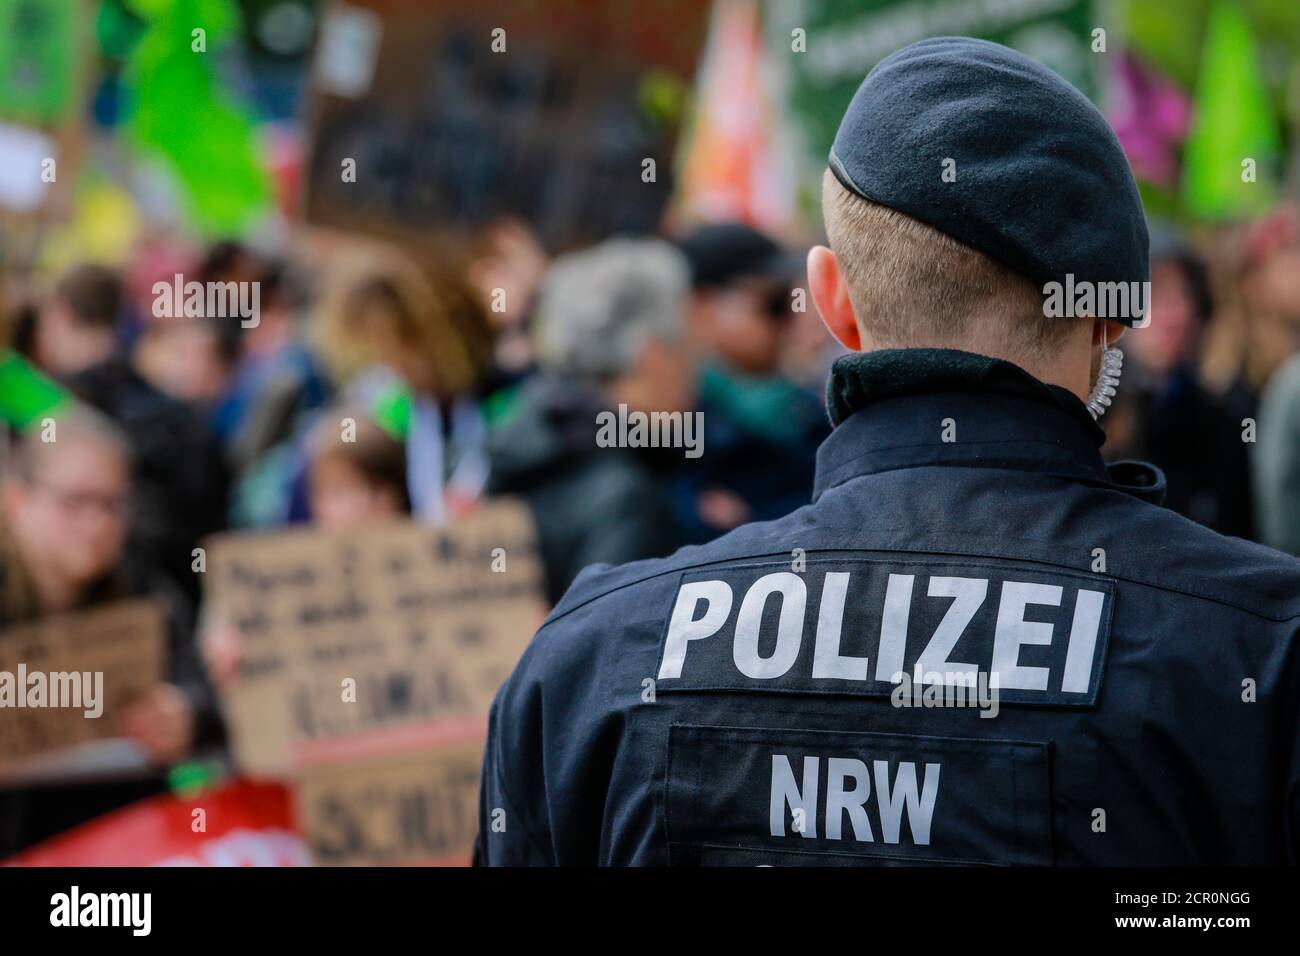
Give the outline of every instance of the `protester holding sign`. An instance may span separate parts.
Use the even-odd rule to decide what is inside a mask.
[[[3,491],[3,519],[0,523],[0,628],[42,619],[49,615],[84,610],[135,594],[154,592],[162,597],[170,616],[169,683],[158,684],[122,713],[119,731],[135,739],[156,762],[170,762],[186,755],[197,742],[219,737],[220,729],[211,692],[193,646],[184,603],[174,589],[158,581],[145,586],[130,580],[121,568],[127,536],[130,460],[127,439],[112,423],[94,411],[76,405],[25,436],[9,457]],[[0,836],[0,857],[28,840],[23,831],[24,791],[0,791],[5,830]],[[85,815],[89,802],[69,791],[68,813]],[[47,790],[41,797],[42,803],[57,798]]]
[[[212,636],[227,642],[216,665],[234,758],[243,772],[291,782],[298,807],[298,821],[319,863],[467,863],[476,828],[474,808],[486,715],[492,695],[521,653],[543,611],[537,547],[527,509],[517,502],[496,501],[441,530],[411,521],[344,523],[329,529],[221,536],[211,542],[206,601],[224,626]]]
[[[310,432],[306,441],[306,474],[308,503],[313,525],[325,530],[361,530],[377,522],[394,521],[410,515],[410,501],[407,490],[405,447],[401,442],[378,425],[361,407],[340,406],[324,414]],[[209,673],[220,690],[233,687],[238,675],[240,652],[239,631],[214,607],[207,607],[199,642]]]

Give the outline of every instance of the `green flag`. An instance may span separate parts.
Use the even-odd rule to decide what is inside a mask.
[[[1186,148],[1182,189],[1185,206],[1196,217],[1213,220],[1252,216],[1269,208],[1277,197],[1272,172],[1279,157],[1280,139],[1268,94],[1261,77],[1250,27],[1243,11],[1227,3],[1218,2],[1212,10],[1197,83],[1193,128]]]
[[[194,224],[209,234],[239,234],[267,210],[271,191],[268,173],[260,161],[252,118],[221,91],[214,66],[215,46],[236,30],[238,13],[232,0],[128,0],[128,6],[148,24],[128,59],[124,77],[129,96],[128,125],[134,143],[165,158],[182,186]]]
[[[70,400],[70,396],[58,385],[35,369],[20,356],[12,352],[0,352],[0,422],[20,430],[26,430],[44,416],[53,413]]]

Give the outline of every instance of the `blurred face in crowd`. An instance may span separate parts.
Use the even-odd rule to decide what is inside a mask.
[[[88,366],[107,359],[113,352],[113,330],[111,326],[99,327],[82,325],[66,302],[58,296],[51,296],[41,308],[35,327],[34,351],[37,364],[55,376],[75,374]]]
[[[180,318],[163,318],[155,321],[137,348],[136,364],[141,374],[161,390],[181,400],[201,402],[215,399],[221,394],[230,372],[228,364],[222,357],[216,332],[209,322],[203,320]]]
[[[535,344],[526,321],[549,263],[549,259],[532,231],[524,224],[515,220],[506,220],[493,225],[485,234],[481,253],[468,264],[466,275],[485,311],[486,318],[495,333],[494,355],[497,365],[503,370],[512,372],[523,371],[536,361]]]
[[[1248,281],[1248,293],[1255,308],[1287,317],[1293,322],[1300,322],[1300,245],[1291,245],[1272,252],[1265,261],[1258,266]]]
[[[115,446],[92,437],[66,436],[34,454],[30,475],[13,477],[5,484],[5,518],[33,575],[54,581],[60,587],[78,589],[88,586],[112,570],[122,557],[127,529],[129,484],[128,464]]]
[[[792,315],[790,289],[784,284],[756,278],[741,281],[724,288],[699,290],[692,296],[691,329],[707,354],[714,356],[733,369],[745,374],[764,375],[776,372],[781,361],[782,345]]]
[[[356,466],[340,458],[325,456],[316,460],[311,468],[309,484],[310,507],[313,521],[318,527],[331,530],[355,528],[377,520],[396,519],[404,514],[400,494],[397,489],[371,480]]]
[[[1157,374],[1168,372],[1194,355],[1199,338],[1199,320],[1196,314],[1196,306],[1185,272],[1176,262],[1166,261],[1156,265],[1152,272],[1151,301],[1151,322],[1146,328],[1137,330],[1130,338],[1130,345],[1144,365]]]
[[[633,368],[626,374],[611,384],[609,391],[616,402],[626,404],[630,410],[647,412],[662,411],[689,411],[695,403],[694,374],[691,359],[682,342],[673,343],[651,338],[643,345]]]
[[[521,323],[545,274],[549,261],[537,238],[526,225],[516,220],[507,219],[490,226],[484,237],[483,252],[468,265],[467,275],[487,310],[488,319],[501,330],[508,330]]]

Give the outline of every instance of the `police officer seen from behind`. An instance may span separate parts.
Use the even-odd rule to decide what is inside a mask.
[[[586,569],[551,614],[493,706],[482,783],[480,858],[492,864],[1293,864],[1300,849],[1300,647],[1300,561],[1201,527],[1160,506],[1164,478],[1150,465],[1103,463],[1098,423],[1120,368],[1114,341],[1141,318],[1141,284],[1148,279],[1148,236],[1142,206],[1123,152],[1097,109],[1055,74],[998,44],[940,37],[898,50],[869,73],[840,125],[824,184],[823,209],[830,246],[809,253],[809,289],[830,331],[855,353],[836,362],[826,394],[834,431],[820,448],[812,503],[777,521],[750,525],[666,559]]]

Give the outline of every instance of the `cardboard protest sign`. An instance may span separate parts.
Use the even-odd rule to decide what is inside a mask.
[[[426,239],[432,232],[462,233],[507,214],[528,222],[546,246],[556,251],[616,234],[654,232],[671,192],[675,147],[707,26],[709,0],[550,0],[540,4],[511,0],[348,0],[332,4],[322,19],[312,74],[310,160],[306,178],[305,217],[313,224],[359,230],[396,239]]]
[[[209,548],[208,597],[217,616],[240,633],[240,675],[225,697],[227,720],[237,758],[244,769],[293,778],[299,827],[320,864],[467,864],[477,825],[478,776],[490,702],[543,618],[542,576],[531,515],[521,503],[499,500],[442,530],[415,523],[395,523],[358,532],[292,532],[270,535],[229,535],[216,539]]]
[[[457,525],[441,530],[414,523],[396,523],[359,532],[292,532],[270,535],[234,535],[217,538],[209,548],[208,595],[221,618],[240,633],[240,674],[225,703],[232,740],[241,767],[266,773],[289,773],[304,760],[315,762],[402,742],[404,735],[446,722],[486,715],[494,693],[512,669],[542,618],[541,571],[530,513],[521,503],[499,502],[484,506]]]
[[[149,600],[136,600],[117,603],[81,613],[52,616],[0,631],[0,765],[84,743],[116,736],[121,707],[164,679],[165,621],[161,608]]]
[[[458,742],[445,743],[436,748],[306,768],[300,776],[296,790],[297,817],[318,865],[468,865],[478,825],[478,790],[485,722],[480,722],[477,732],[468,727]]]

